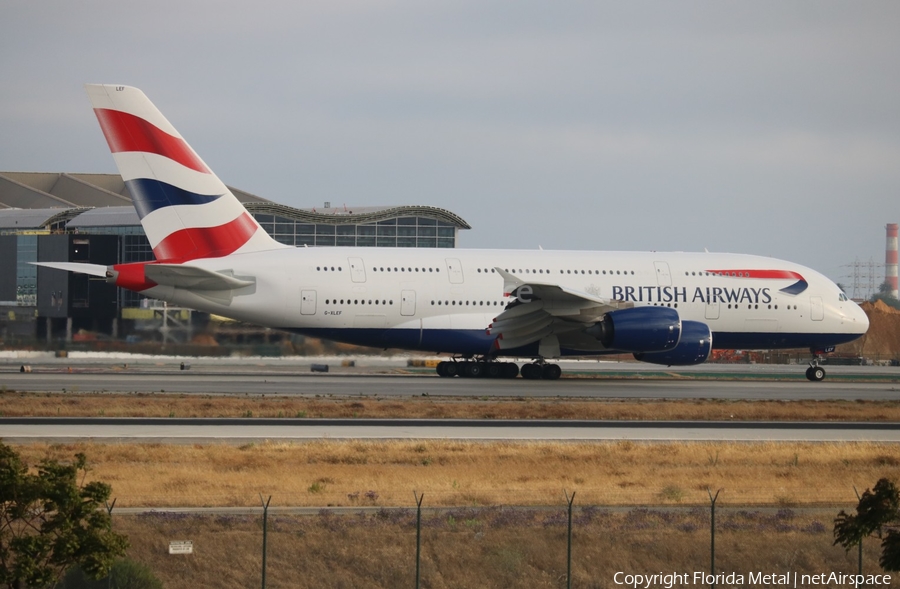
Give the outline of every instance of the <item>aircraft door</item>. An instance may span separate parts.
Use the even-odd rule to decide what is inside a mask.
[[[654,262],[658,284],[658,286],[671,286],[672,284],[669,266],[667,262]]]
[[[358,257],[349,257],[348,262],[350,267],[351,279],[353,283],[366,283],[366,278],[365,267],[362,259]]]
[[[316,312],[316,290],[301,290],[301,300],[300,309],[301,315],[314,315]]]
[[[811,296],[810,299],[810,316],[813,321],[820,321],[824,320],[824,310],[823,301],[822,297],[818,296]]]
[[[416,294],[414,290],[403,290],[401,293],[401,316],[411,316],[415,315],[416,305]]]
[[[705,318],[707,319],[714,320],[719,318],[719,301],[708,301],[705,306]]]
[[[464,280],[461,264],[459,259],[451,258],[446,258],[446,264],[450,283],[455,284],[462,284]]]

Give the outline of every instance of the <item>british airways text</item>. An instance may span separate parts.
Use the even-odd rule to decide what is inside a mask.
[[[752,288],[696,287],[689,302],[715,303],[735,303],[766,304],[772,301],[769,288]],[[612,299],[628,302],[668,303],[688,302],[688,287],[656,286],[612,286]]]

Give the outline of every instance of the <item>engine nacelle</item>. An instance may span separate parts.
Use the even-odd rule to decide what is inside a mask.
[[[634,357],[639,361],[670,366],[686,366],[704,363],[709,358],[712,348],[712,335],[710,329],[705,323],[685,320],[682,324],[681,338],[675,348],[661,352],[634,353]]]
[[[676,310],[666,307],[638,307],[611,311],[604,316],[603,320],[584,331],[599,340],[606,348],[636,353],[647,352],[659,352],[672,349],[678,344],[681,333],[681,320]]]

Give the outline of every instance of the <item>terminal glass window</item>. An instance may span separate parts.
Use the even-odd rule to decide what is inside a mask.
[[[120,258],[123,263],[130,263],[150,261],[155,259],[151,246],[146,236],[142,234],[138,235],[127,234],[122,236],[121,243],[121,254]],[[135,307],[141,307],[141,301],[145,298],[138,293],[124,289],[118,289],[119,300],[120,308]]]
[[[434,247],[451,248],[456,246],[456,227],[451,223],[426,217],[411,216],[387,219],[364,224],[342,223],[338,224],[324,223],[300,223],[284,217],[258,214],[254,216],[262,227],[275,239],[281,243],[302,247],[326,246],[363,247]]]
[[[17,240],[17,263],[16,286],[16,301],[18,306],[36,306],[37,282],[37,267],[29,262],[37,262],[37,235],[18,235]]]

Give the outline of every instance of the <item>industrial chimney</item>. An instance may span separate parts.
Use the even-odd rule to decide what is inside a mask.
[[[890,287],[889,295],[895,298],[899,298],[898,293],[898,224],[892,223],[886,225],[886,242],[885,265],[885,281]]]

